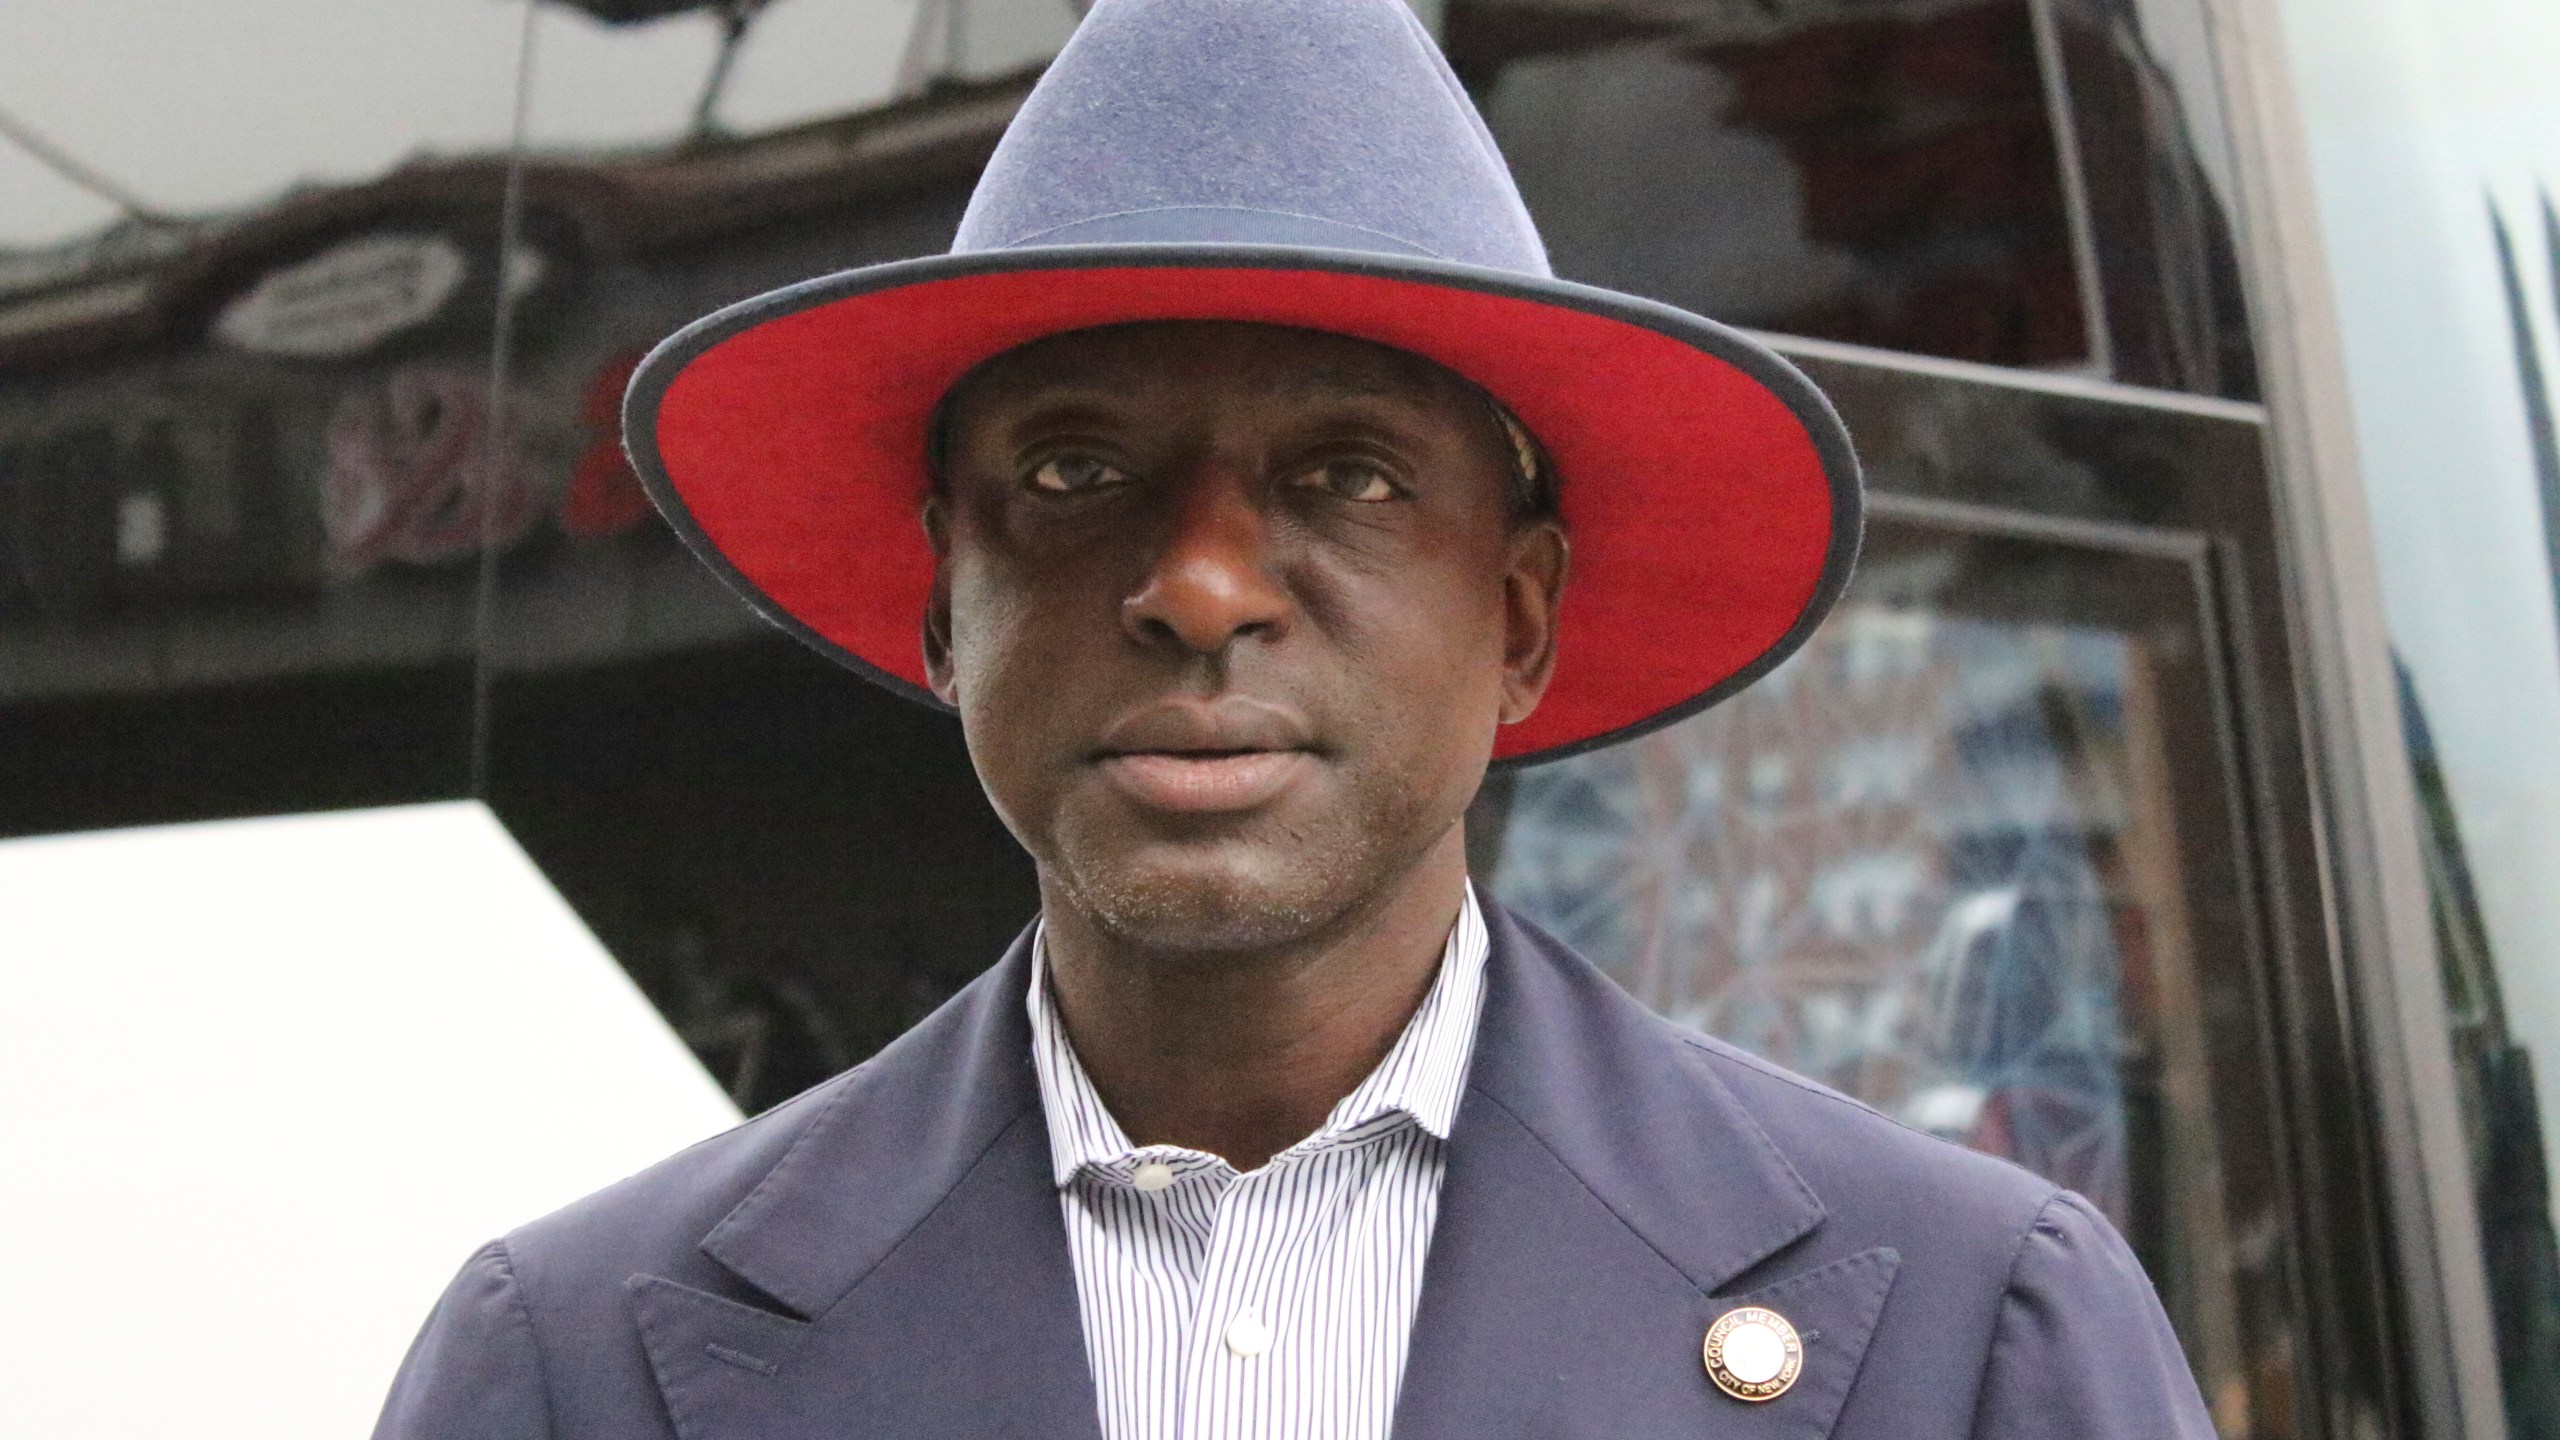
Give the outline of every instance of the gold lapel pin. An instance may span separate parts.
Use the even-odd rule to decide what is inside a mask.
[[[1798,1332],[1783,1316],[1766,1308],[1746,1306],[1724,1313],[1706,1332],[1703,1349],[1706,1372],[1719,1389],[1735,1399],[1756,1403],[1769,1401],[1785,1393],[1796,1382],[1802,1366],[1803,1346]]]

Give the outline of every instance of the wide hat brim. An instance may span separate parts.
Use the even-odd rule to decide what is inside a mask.
[[[1765,673],[1798,647],[1846,587],[1861,533],[1860,479],[1848,435],[1820,391],[1783,359],[1738,332],[1671,307],[1573,283],[1427,259],[1292,246],[1146,243],[1019,248],[932,257],[847,271],[766,294],[705,317],[662,343],[639,368],[626,398],[625,434],[635,469],[668,520],[698,555],[773,623],[879,683],[929,705],[919,631],[935,568],[920,522],[930,422],[946,393],[978,363],[1037,339],[1086,328],[1143,321],[1240,321],[1323,330],[1398,348],[1433,360],[1494,394],[1536,435],[1554,462],[1573,553],[1552,684],[1535,713],[1498,734],[1497,761],[1558,759],[1692,715]]]

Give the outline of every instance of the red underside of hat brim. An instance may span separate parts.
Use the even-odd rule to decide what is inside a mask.
[[[1856,525],[1855,475],[1842,438],[1827,457],[1809,425],[1838,427],[1801,377],[1792,403],[1739,365],[1655,327],[1522,294],[1337,270],[1145,264],[966,272],[822,298],[727,334],[686,332],[653,357],[633,391],[633,456],[674,523],[768,613],[817,644],[922,695],[919,624],[934,568],[918,522],[929,419],[948,389],[977,363],[1036,338],[1088,327],[1148,320],[1248,321],[1325,330],[1406,349],[1463,374],[1509,404],[1555,459],[1574,556],[1553,683],[1533,716],[1500,732],[1497,759],[1573,750],[1701,705],[1780,658],[1845,581]]]

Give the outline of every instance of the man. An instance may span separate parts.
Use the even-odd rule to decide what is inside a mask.
[[[2157,1301],[2124,1244],[2083,1201],[1650,1016],[1576,957],[1469,889],[1461,817],[1492,759],[1551,757],[1669,721],[1746,684],[1797,646],[1844,584],[1859,524],[1855,464],[1828,407],[1783,361],[1696,316],[1555,281],[1490,137],[1400,0],[1102,0],[1013,124],[947,256],[832,276],[716,315],[662,347],[634,382],[627,428],[652,493],[700,553],[779,623],[884,684],[957,710],[987,794],[1038,864],[1041,920],[988,975],[869,1064],[488,1248],[466,1266],[416,1344],[381,1422],[386,1439],[1396,1436],[2203,1437],[2212,1433]]]

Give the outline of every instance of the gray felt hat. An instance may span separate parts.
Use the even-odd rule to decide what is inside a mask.
[[[756,297],[696,322],[660,346],[638,370],[625,405],[626,442],[652,496],[694,550],[774,622],[874,680],[927,703],[918,635],[933,568],[917,524],[932,415],[953,384],[982,361],[1040,337],[1149,319],[1246,321],[1324,330],[1416,352],[1474,381],[1520,417],[1554,461],[1575,553],[1554,680],[1537,713],[1501,733],[1498,758],[1549,759],[1668,723],[1744,686],[1798,647],[1844,588],[1860,536],[1860,481],[1847,435],[1815,387],[1781,358],[1736,332],[1675,308],[1553,278],[1541,241],[1490,133],[1429,35],[1400,0],[1099,0],[1021,109],[987,167],[947,255],[845,271]]]

